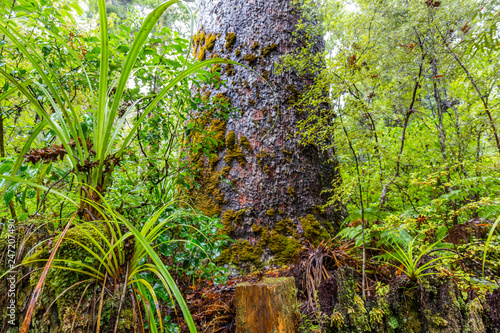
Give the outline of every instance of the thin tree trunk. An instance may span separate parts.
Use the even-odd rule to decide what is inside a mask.
[[[4,137],[5,133],[4,128],[4,119],[2,110],[0,107],[0,155],[3,159],[5,156],[5,148]]]
[[[443,34],[440,32],[444,44],[448,51],[463,70],[476,91],[483,105],[486,114],[495,139],[497,150],[500,155],[500,141],[495,124],[488,105],[488,100],[483,94],[478,86],[476,81],[463,63],[457,55],[453,51],[450,47],[445,41]]]
[[[423,55],[420,63],[418,75],[415,81],[411,102],[407,111],[406,111],[404,123],[400,141],[400,147],[396,163],[395,171],[393,176],[383,187],[380,198],[379,203],[379,207],[382,208],[384,207],[389,186],[396,180],[400,173],[400,169],[401,159],[403,153],[406,137],[406,133],[410,117],[414,110],[413,108],[415,103],[418,89],[420,86],[420,79],[422,75],[423,71],[423,62],[425,58],[425,55]]]
[[[365,235],[365,219],[363,199],[361,180],[360,169],[357,154],[354,149],[348,134],[347,130],[343,124],[342,126],[343,130],[346,136],[347,141],[354,158],[356,167],[358,188],[359,194],[359,199],[361,211],[361,224],[362,228],[361,232],[362,242],[362,295],[363,299],[366,299],[366,290],[365,286],[366,280],[366,258]]]

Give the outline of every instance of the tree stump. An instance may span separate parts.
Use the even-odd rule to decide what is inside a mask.
[[[235,291],[236,317],[236,333],[296,333],[297,314],[298,308],[297,303],[295,282],[293,277],[284,277],[282,278],[267,278],[260,282],[254,284],[244,283],[237,285]]]

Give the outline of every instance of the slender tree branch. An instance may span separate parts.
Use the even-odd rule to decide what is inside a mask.
[[[73,170],[69,170],[65,175],[55,182],[48,188],[39,204],[37,209],[36,212],[31,216],[33,217],[37,215],[41,209],[45,200],[46,200],[47,195],[48,195],[52,188],[65,179],[69,174],[73,172]]]
[[[363,299],[366,299],[366,292],[365,288],[366,280],[366,258],[365,235],[365,225],[364,210],[363,195],[361,183],[361,179],[358,160],[357,156],[350,139],[346,128],[342,122],[342,126],[342,127],[349,145],[350,149],[352,152],[355,162],[357,174],[358,182],[358,188],[360,199],[361,215],[362,237],[362,293]],[[341,121],[342,121],[342,117],[340,117]]]
[[[385,184],[384,184],[380,198],[379,205],[380,208],[383,208],[386,199],[388,188],[396,179],[400,175],[400,170],[401,158],[403,153],[405,142],[407,129],[410,117],[415,111],[414,109],[414,105],[416,101],[417,92],[420,85],[420,79],[423,73],[423,63],[425,58],[425,54],[423,54],[421,60],[419,68],[419,72],[417,77],[415,83],[412,95],[412,99],[408,109],[406,113],[402,132],[400,142],[400,147],[396,163],[395,172],[392,178]]]
[[[500,155],[500,141],[495,124],[494,123],[490,110],[488,106],[488,102],[487,97],[483,95],[475,80],[469,71],[457,55],[453,51],[445,40],[445,38],[439,29],[437,29],[440,34],[442,38],[443,43],[448,51],[463,70],[476,91],[483,104],[484,110],[488,117],[489,123],[494,135],[498,152]]]

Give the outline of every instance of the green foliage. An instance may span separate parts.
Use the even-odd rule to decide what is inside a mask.
[[[384,251],[398,246],[404,248],[413,238],[417,246],[445,238],[447,243],[472,244],[486,237],[476,232],[474,225],[491,225],[499,214],[499,175],[497,166],[500,158],[497,140],[499,91],[495,82],[499,79],[498,34],[499,15],[495,6],[468,0],[441,2],[404,2],[389,0],[378,2],[359,0],[349,2],[333,0],[322,1],[303,0],[295,2],[303,17],[298,23],[296,36],[305,46],[284,58],[282,69],[292,69],[303,75],[316,75],[314,83],[301,92],[294,106],[307,116],[299,124],[299,137],[304,144],[313,144],[334,158],[341,176],[329,192],[330,204],[345,203],[349,213],[339,237],[355,239],[358,245],[365,241],[367,247]],[[320,35],[325,36],[325,53],[315,53]]]
[[[448,256],[439,256],[435,258],[430,258],[426,263],[421,263],[423,257],[429,254],[440,241],[418,249],[418,253],[414,253],[416,249],[415,244],[415,239],[412,239],[408,244],[406,249],[404,250],[398,245],[395,253],[387,253],[390,257],[400,264],[403,268],[403,272],[412,280],[416,282],[420,280],[424,276],[433,275],[437,273],[433,271],[425,272],[425,271],[434,269],[440,265],[437,262],[446,258]],[[388,263],[390,265],[399,269],[402,267]]]
[[[7,210],[2,211],[2,217],[10,216],[23,221],[35,215],[49,219],[56,231],[65,223],[64,217],[78,209],[82,213],[79,225],[69,230],[47,278],[43,304],[58,303],[61,316],[71,314],[81,294],[84,304],[88,299],[88,287],[91,283],[101,290],[112,278],[114,294],[105,296],[101,325],[108,325],[118,309],[121,289],[125,283],[127,293],[135,294],[144,307],[146,326],[152,331],[175,326],[171,323],[164,325],[163,314],[150,310],[162,301],[171,309],[180,306],[190,330],[194,330],[191,317],[170,272],[183,279],[207,278],[219,283],[225,281],[227,271],[210,262],[219,255],[228,237],[218,235],[218,220],[191,211],[187,203],[178,203],[191,171],[184,157],[185,137],[201,129],[189,126],[188,119],[194,119],[202,107],[213,107],[212,101],[201,103],[202,96],[192,96],[191,85],[221,84],[217,73],[203,70],[206,65],[231,61],[216,58],[199,63],[188,57],[190,41],[165,25],[169,22],[193,17],[169,9],[176,0],[160,4],[150,0],[140,5],[152,6],[146,18],[137,7],[119,12],[100,1],[82,18],[83,12],[75,1],[47,2],[43,0],[27,2],[20,0],[10,10],[0,7],[2,41],[0,45],[0,119],[1,185]],[[46,238],[24,262],[30,265],[42,265],[48,257]],[[127,317],[132,305],[122,311],[122,317]],[[98,10],[97,21],[92,19],[93,9]],[[168,21],[161,19],[168,8]],[[32,274],[33,284],[38,275]]]
[[[184,66],[179,73],[172,77],[158,93],[148,96],[149,102],[129,131],[123,133],[123,127],[140,99],[127,106],[121,115],[119,109],[122,104],[127,83],[139,57],[148,53],[143,48],[158,19],[167,8],[180,1],[173,0],[156,7],[144,21],[127,53],[118,77],[109,83],[109,72],[114,69],[109,60],[110,52],[106,7],[103,1],[99,1],[100,40],[105,42],[100,45],[98,88],[95,94],[92,84],[79,57],[59,35],[42,26],[38,26],[65,47],[66,51],[71,55],[78,66],[82,68],[88,81],[89,95],[87,100],[88,112],[83,112],[80,106],[75,106],[73,102],[51,68],[42,55],[38,54],[28,41],[15,27],[15,21],[7,21],[0,26],[0,30],[20,51],[33,67],[42,82],[32,81],[39,88],[43,96],[48,100],[54,113],[49,113],[37,100],[36,96],[12,75],[0,68],[0,74],[23,94],[35,109],[39,118],[43,120],[38,129],[25,144],[10,175],[15,176],[33,140],[46,125],[61,143],[59,157],[66,157],[69,169],[74,173],[77,183],[83,193],[90,199],[99,197],[90,189],[95,189],[100,193],[104,193],[111,182],[112,170],[119,164],[127,146],[136,135],[141,124],[171,90],[179,83],[209,64],[225,62],[230,61],[216,58]],[[80,120],[84,113],[91,118],[92,133],[86,133]],[[35,155],[32,160],[36,162],[41,158]],[[43,160],[49,159],[42,152],[41,156]]]
[[[173,228],[178,228],[182,220],[197,219],[196,215],[188,211],[173,209],[172,204],[168,204],[156,212],[138,228],[112,209],[102,197],[103,206],[93,206],[104,218],[103,223],[97,225],[93,222],[82,222],[68,232],[65,237],[52,267],[70,273],[66,274],[53,273],[53,277],[50,281],[56,292],[60,291],[69,284],[73,285],[84,277],[89,283],[98,283],[102,285],[109,283],[106,276],[116,283],[124,282],[130,293],[135,294],[138,299],[142,298],[146,313],[150,313],[149,309],[152,305],[156,310],[160,326],[163,331],[162,315],[159,310],[158,295],[152,283],[144,276],[150,274],[158,280],[166,291],[164,297],[168,295],[172,301],[174,297],[181,308],[191,333],[196,331],[189,311],[168,269],[158,255],[157,247],[176,240],[165,241],[162,236]],[[42,247],[39,252],[24,260],[23,265],[29,265],[47,261],[47,259],[40,259],[47,250]],[[203,250],[201,246],[188,240],[177,240],[191,243]],[[195,232],[200,232],[196,227],[185,225]],[[149,325],[155,325],[151,316]]]

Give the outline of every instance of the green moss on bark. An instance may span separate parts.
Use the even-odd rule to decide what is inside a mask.
[[[283,235],[289,236],[293,236],[294,238],[298,238],[295,225],[291,219],[287,218],[288,219],[283,219],[279,221],[275,224],[274,230]]]
[[[234,148],[236,141],[236,136],[234,131],[229,131],[226,136],[226,144],[227,148],[231,149],[235,149]]]
[[[208,51],[212,51],[215,45],[216,39],[216,35],[211,33],[210,33],[206,36],[205,43],[205,49]]]
[[[266,47],[261,48],[261,54],[263,57],[267,57],[271,52],[277,49],[277,45],[273,43],[273,44],[270,45]]]
[[[236,34],[234,32],[230,32],[226,37],[225,39],[226,39],[225,47],[227,50],[231,48],[234,45],[236,41]]]
[[[224,149],[226,138],[226,121],[223,119],[215,118],[211,112],[210,111],[198,118],[191,120],[194,124],[195,129],[187,138],[187,145],[190,151],[188,163],[193,175],[192,179],[188,181],[189,186],[187,194],[194,202],[195,207],[208,216],[219,216],[221,212],[221,206],[224,202],[224,194],[219,186],[223,178],[227,177],[229,171],[226,167],[219,171],[217,169],[217,165],[220,159],[217,154]],[[213,97],[214,104],[229,105],[230,101],[222,92]],[[216,108],[212,111],[216,112]]]
[[[249,65],[253,64],[256,60],[256,56],[252,54],[247,54],[243,56],[243,57],[247,62]]]
[[[251,228],[253,233],[257,233],[261,232],[262,228],[262,226],[255,224],[253,224]]]
[[[240,138],[240,145],[249,151],[253,150],[252,149],[251,145],[247,137],[242,135]]]
[[[307,216],[299,218],[301,224],[304,231],[304,237],[310,242],[314,245],[318,245],[322,240],[326,240],[330,238],[329,234],[323,227],[312,214],[307,215]]]
[[[301,243],[294,237],[288,237],[280,234],[274,230],[272,230],[269,237],[268,242],[268,246],[270,250],[275,254],[274,261],[279,264],[286,264],[292,262],[299,252],[302,247]]]
[[[236,264],[249,263],[258,268],[262,266],[260,259],[263,253],[262,245],[258,244],[256,246],[252,246],[247,240],[239,240],[232,244],[230,248],[223,250],[220,256],[216,260],[216,262],[223,263],[229,263]]]

